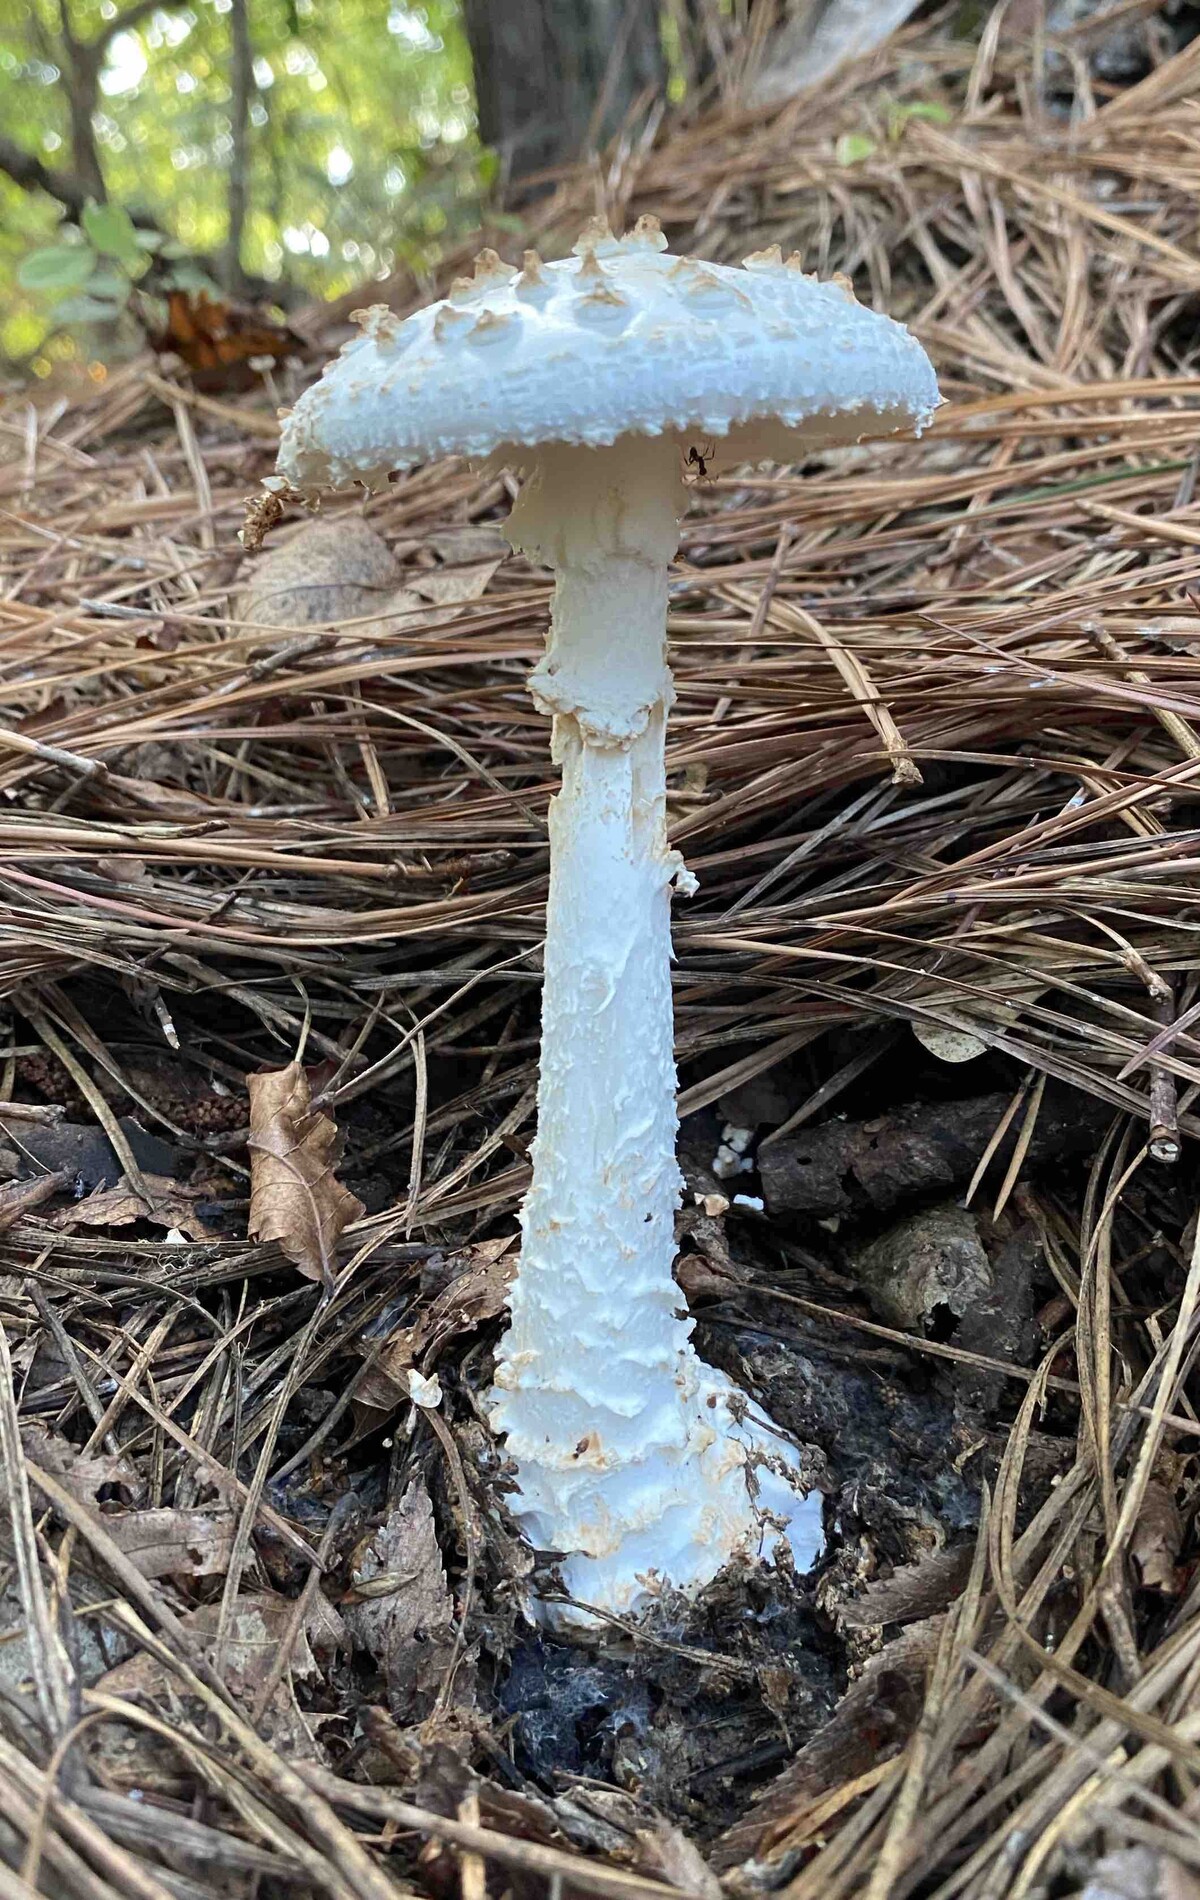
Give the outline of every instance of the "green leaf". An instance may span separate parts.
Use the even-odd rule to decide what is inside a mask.
[[[51,246],[31,252],[22,260],[17,273],[17,281],[23,289],[34,291],[68,291],[81,288],[91,276],[95,261],[93,252],[87,247]]]
[[[954,115],[950,107],[940,102],[929,101],[912,103],[899,108],[907,119],[921,119],[943,124],[952,122]]]
[[[83,294],[63,300],[55,306],[54,316],[57,321],[70,324],[84,324],[116,321],[121,314],[121,305],[114,301]]]
[[[82,214],[81,222],[85,235],[96,250],[103,255],[120,259],[140,260],[141,253],[135,228],[128,212],[118,204],[92,204],[86,206]]]
[[[213,281],[195,262],[185,260],[176,265],[165,280],[168,287],[198,293],[202,293],[219,300],[222,294],[219,287]]]
[[[936,101],[917,101],[903,104],[897,103],[891,104],[888,111],[888,138],[894,142],[900,138],[907,123],[912,120],[923,120],[942,124],[951,122],[954,116],[950,108]]]
[[[123,304],[128,300],[133,287],[129,278],[118,270],[101,267],[94,271],[85,284],[84,291],[87,296]]]
[[[850,166],[868,158],[874,154],[877,148],[875,140],[867,133],[848,133],[839,137],[835,146],[835,159],[839,165]]]
[[[150,253],[154,253],[164,249],[167,242],[164,234],[157,230],[134,227],[134,241],[140,250]]]

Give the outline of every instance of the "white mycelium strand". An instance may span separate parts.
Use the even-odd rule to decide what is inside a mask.
[[[561,1570],[571,1595],[618,1614],[638,1609],[665,1585],[695,1590],[738,1556],[767,1552],[787,1522],[797,1562],[805,1569],[820,1550],[820,1508],[755,1460],[764,1454],[784,1468],[790,1453],[724,1377],[697,1359],[672,1273],[675,1211],[680,1202],[670,975],[670,893],[690,880],[666,838],[664,738],[672,691],[665,636],[667,571],[685,501],[677,451],[670,444],[627,441],[606,450],[551,447],[538,454],[510,522],[513,544],[556,570],[556,588],[548,653],[529,683],[538,706],[553,717],[553,748],[563,785],[551,807],[551,884],[547,926],[538,1126],[510,1329],[502,1344],[491,1415],[520,1474],[518,1510],[534,1544],[568,1554]]]

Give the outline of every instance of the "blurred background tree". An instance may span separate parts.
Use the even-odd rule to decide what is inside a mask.
[[[16,273],[31,250],[60,241],[63,219],[78,223],[88,202],[110,202],[193,257],[231,294],[332,295],[404,261],[419,264],[449,229],[470,218],[496,167],[476,137],[470,50],[454,0],[335,0],[129,0],[8,0],[0,9],[0,348],[11,361],[33,358],[46,340],[48,305],[39,287],[22,288]]]
[[[315,297],[333,298],[405,265],[420,273],[480,220],[481,203],[659,116],[664,104],[736,91],[772,32],[787,20],[808,39],[814,21],[862,11],[865,0],[0,0],[0,366],[47,375],[58,358],[112,356],[139,340],[127,309],[152,329],[153,293],[172,288],[296,307]],[[893,24],[920,0],[878,0]]]
[[[480,137],[499,157],[505,176],[518,178],[572,160],[585,147],[602,145],[636,107],[640,96],[660,94],[668,84],[666,50],[669,39],[669,13],[647,1],[631,5],[629,0],[464,0],[466,29],[473,56]]]

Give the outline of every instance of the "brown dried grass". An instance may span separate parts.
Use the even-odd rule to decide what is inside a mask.
[[[1071,109],[1048,96],[1047,49],[1002,39],[999,12],[978,45],[934,25],[907,31],[851,74],[769,116],[722,107],[662,134],[657,118],[534,207],[528,239],[553,250],[594,210],[662,215],[674,244],[726,259],[776,240],[910,321],[936,356],[948,404],[925,439],[697,488],[677,569],[671,623],[680,695],[671,730],[672,826],[702,889],[676,916],[683,1107],[697,1108],[836,1027],[920,1023],[971,1028],[1037,1075],[1063,1078],[1113,1107],[1081,1227],[1048,1220],[1067,1261],[1080,1389],[1078,1460],[1031,1523],[1017,1520],[1022,1466],[1054,1353],[1027,1388],[965,1593],[928,1633],[924,1718],[899,1752],[843,1785],[798,1761],[733,1843],[735,1860],[767,1852],[791,1898],[961,1893],[1016,1900],[1077,1867],[1081,1848],[1143,1842],[1194,1869],[1200,1626],[1194,1589],[1152,1626],[1133,1623],[1130,1544],[1173,1434],[1189,1419],[1200,1264],[1171,1310],[1114,1320],[1113,1217],[1157,1139],[1200,1134],[1197,964],[1200,732],[1198,247],[1200,43],[1111,97],[1090,77],[1082,33],[1053,48]],[[72,1324],[109,1330],[105,1363],[124,1377],[104,1430],[128,1407],[203,1469],[229,1469],[260,1439],[260,1477],[269,1469],[284,1365],[293,1391],[382,1305],[419,1249],[397,1233],[463,1234],[512,1210],[526,1174],[510,1147],[530,1131],[535,1051],[505,1039],[535,978],[545,884],[546,732],[522,693],[546,623],[546,580],[509,559],[484,593],[382,636],[350,623],[284,649],[233,615],[242,507],[269,462],[276,426],[265,406],[197,396],[137,361],[85,399],[5,412],[0,490],[0,654],[8,719],[0,740],[0,969],[18,1010],[122,1079],[121,1063],[60,987],[83,971],[186,1025],[220,992],[227,1027],[205,1062],[331,1054],[330,1106],[483,1041],[497,1053],[460,1094],[386,1143],[412,1156],[410,1204],[358,1224],[354,1260],[329,1307],[275,1300],[258,1318],[250,1388],[223,1384],[240,1326],[196,1302],[279,1265],[274,1247],[172,1246],[132,1245],[62,1239],[29,1218],[6,1237],[5,1328],[32,1339],[52,1296]],[[167,1597],[104,1543],[103,1519],[51,1490],[72,1541],[109,1577],[124,1621],[209,1708],[213,1729],[186,1742],[219,1838],[247,1838],[320,1891],[380,1895],[403,1891],[350,1825],[355,1814],[456,1842],[470,1854],[561,1877],[542,1851],[290,1768],[255,1733],[174,1626]],[[43,1744],[92,1710],[70,1698],[43,1618],[42,1741],[2,1742],[7,1817],[69,1892],[162,1894],[161,1869],[55,1781]],[[504,513],[502,488],[448,464],[400,480],[365,512],[415,572],[438,534]],[[24,1581],[35,1631],[48,1551],[22,1506]],[[1074,1615],[1050,1647],[1043,1611],[1071,1576]],[[115,1286],[146,1316],[139,1340],[104,1314]],[[851,167],[835,162],[838,135],[868,130],[876,150]],[[392,1044],[365,1069],[350,1054],[366,1020]],[[198,1378],[209,1397],[192,1434],[174,1414]],[[570,1883],[612,1893],[617,1871],[576,1863]],[[952,117],[895,124],[894,106],[932,101]],[[248,1535],[262,1487],[232,1480]],[[156,1360],[184,1315],[196,1342]],[[17,1428],[6,1371],[0,1425]]]

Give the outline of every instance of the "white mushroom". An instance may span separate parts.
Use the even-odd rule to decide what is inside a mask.
[[[279,471],[306,494],[357,482],[380,489],[391,472],[450,451],[507,463],[525,478],[507,530],[514,546],[556,572],[549,649],[529,681],[537,705],[550,716],[563,789],[551,806],[551,881],[546,933],[542,1057],[532,1184],[522,1213],[523,1243],[490,1411],[519,1476],[518,1508],[533,1543],[565,1554],[560,1570],[572,1596],[616,1614],[639,1610],[667,1585],[695,1591],[732,1560],[766,1554],[785,1536],[801,1570],[821,1551],[819,1503],[798,1489],[796,1452],[726,1378],[697,1358],[672,1274],[674,1213],[680,1202],[670,971],[670,893],[696,887],[666,837],[664,734],[673,691],[666,650],[667,574],[687,496],[681,468],[689,446],[708,461],[795,460],[815,446],[924,425],[939,401],[933,371],[919,344],[899,325],[783,263],[775,246],[738,268],[673,260],[653,219],[622,241],[590,225],[570,258],[546,264],[528,253],[520,274],[485,252],[474,281],[391,331],[377,322],[298,403],[284,430]]]

